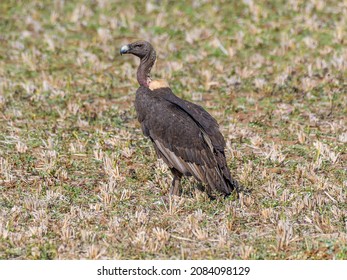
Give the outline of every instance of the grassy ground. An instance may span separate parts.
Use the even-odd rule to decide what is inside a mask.
[[[4,0],[0,5],[0,259],[7,259],[339,259],[347,259],[347,105],[347,1],[303,1],[236,1],[232,5],[227,1],[193,1],[191,6],[177,2],[110,1],[16,1]],[[133,104],[137,87],[136,72],[138,60],[129,56],[119,57],[119,46],[137,39],[147,39],[156,47],[159,59],[153,71],[154,76],[167,79],[177,95],[202,105],[218,120],[227,142],[227,158],[232,174],[252,193],[210,202],[205,195],[194,189],[194,181],[185,180],[183,197],[169,198],[168,191],[172,178],[165,165],[157,160],[151,144],[143,137],[136,119]]]

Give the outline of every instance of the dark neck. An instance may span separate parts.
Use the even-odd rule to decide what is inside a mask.
[[[138,83],[142,86],[148,87],[149,86],[148,81],[150,76],[150,72],[152,67],[153,66],[156,59],[156,54],[154,50],[149,53],[149,54],[142,58],[141,59],[140,64],[137,71],[137,77]]]

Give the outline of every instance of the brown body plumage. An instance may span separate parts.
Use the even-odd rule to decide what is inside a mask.
[[[231,176],[227,165],[224,151],[225,147],[225,141],[219,130],[219,126],[215,119],[200,106],[177,97],[171,90],[165,81],[150,81],[150,71],[156,59],[156,54],[151,44],[145,41],[140,41],[121,47],[121,54],[129,53],[139,57],[141,61],[137,73],[137,79],[140,85],[136,93],[135,106],[137,114],[143,132],[153,143],[157,154],[169,167],[173,175],[173,180],[170,193],[176,195],[181,194],[180,182],[181,176],[193,176],[205,186],[206,193],[211,197],[214,190],[224,195],[228,195],[234,190],[239,191],[239,185]]]

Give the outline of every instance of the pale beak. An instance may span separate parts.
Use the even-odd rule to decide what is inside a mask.
[[[125,54],[130,50],[129,45],[123,45],[120,50],[120,54],[123,55],[121,54]]]

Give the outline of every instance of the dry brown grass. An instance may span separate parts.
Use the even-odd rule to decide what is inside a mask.
[[[91,1],[8,1],[0,3],[0,259],[312,259],[347,259],[347,221],[346,217],[347,159],[347,62],[347,5],[346,1],[242,1],[232,5],[225,1],[192,1],[192,5],[150,1],[145,4],[133,2]],[[167,79],[177,95],[203,105],[218,120],[227,141],[227,157],[233,176],[252,192],[225,200],[209,201],[205,195],[194,189],[194,182],[185,180],[183,197],[174,198],[167,196],[171,178],[166,166],[157,159],[150,143],[142,135],[132,106],[137,85],[135,73],[138,61],[131,57],[119,57],[119,46],[139,38],[151,41],[157,50],[159,59],[153,72],[158,77]]]

